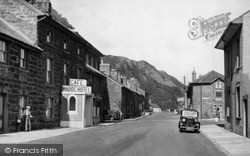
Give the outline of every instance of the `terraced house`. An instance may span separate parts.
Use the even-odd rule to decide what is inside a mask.
[[[15,131],[17,117],[25,106],[30,105],[32,114],[35,118],[32,118],[32,129],[40,129],[46,127],[51,127],[60,126],[60,119],[63,115],[61,110],[62,104],[62,86],[69,84],[69,78],[80,79],[88,79],[88,85],[94,87],[94,103],[95,107],[99,107],[102,102],[102,85],[94,86],[96,80],[101,85],[103,77],[90,70],[91,67],[99,71],[100,58],[104,55],[94,47],[76,32],[74,30],[72,26],[53,9],[49,0],[0,0],[1,11],[0,16],[1,31],[0,38],[0,68],[1,72],[0,79],[0,131],[4,132]],[[96,119],[95,123],[100,122],[100,114],[95,114]],[[87,70],[86,64],[90,59],[89,66]],[[89,113],[91,119],[93,116],[93,112]],[[69,108],[75,109],[74,106]]]
[[[250,136],[250,109],[249,105],[250,83],[250,46],[249,42],[250,36],[250,11],[247,12],[235,19],[230,22],[223,34],[217,43],[215,48],[219,49],[224,50],[225,88],[225,115],[226,122],[225,127],[229,130],[249,138]]]
[[[147,96],[148,96],[146,92],[140,88],[140,85],[136,78],[132,78],[128,79],[124,76],[121,76],[119,72],[115,69],[111,69],[111,67],[109,63],[107,63],[101,62],[100,66],[100,70],[106,78],[106,88],[104,91],[104,95],[105,100],[104,105],[104,110],[103,114],[107,116],[108,115],[110,110],[114,112],[118,111],[122,111],[124,118],[132,118],[141,116],[143,112],[144,111],[149,108],[147,101]]]

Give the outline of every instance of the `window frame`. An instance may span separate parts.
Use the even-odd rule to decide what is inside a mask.
[[[77,48],[77,57],[80,58],[81,58],[81,47],[79,45]]]
[[[0,46],[0,63],[7,63],[7,43],[4,41],[0,39],[0,45],[3,45],[3,47]]]
[[[51,28],[48,28],[46,31],[46,42],[52,44],[52,38],[53,32]],[[49,32],[49,36],[48,34]]]
[[[236,98],[234,99],[236,99],[235,106],[236,104],[235,110],[236,114],[236,118],[241,118],[241,103],[240,90],[240,86],[236,87],[236,96],[235,94]]]
[[[63,49],[64,51],[68,51],[69,47],[69,39],[65,38],[63,40]]]
[[[69,71],[69,62],[67,61],[66,60],[63,66],[63,83],[64,85],[68,85]]]
[[[27,61],[28,63],[27,56],[27,51],[25,49],[21,48],[20,51],[20,68],[25,69],[27,69]],[[23,55],[22,57],[22,53],[23,51]]]
[[[82,74],[82,70],[79,66],[77,69],[77,79],[81,79]]]
[[[222,97],[222,91],[215,91],[215,97],[218,99],[222,99],[223,95]],[[220,95],[219,97],[217,93],[220,93]]]
[[[215,86],[216,89],[222,89],[222,82],[220,81],[216,81]]]
[[[236,48],[235,47],[236,51],[236,64],[235,62],[236,66],[236,70],[238,70],[241,66],[240,53],[240,39],[238,38],[236,42],[236,46],[235,44]]]
[[[68,102],[68,109],[67,114],[78,114],[78,113],[77,110],[78,112],[78,107],[77,106],[78,100],[76,95],[70,95],[67,100]],[[75,99],[75,110],[70,110],[70,103],[71,105],[70,101],[72,97],[73,98]]]
[[[24,109],[26,105],[24,104],[27,103],[27,96],[22,95],[20,96],[19,97],[19,116],[21,117],[22,116],[24,112],[23,111],[23,107]]]
[[[46,83],[51,84],[53,84],[53,59],[51,57],[47,57],[46,60]],[[47,62],[50,61],[50,63]]]
[[[54,103],[53,98],[49,97],[47,97],[46,100],[46,108],[45,112],[46,110],[45,114],[47,119],[50,119],[54,117],[54,112],[53,114],[54,108],[53,110]],[[50,109],[50,116],[48,116],[48,113],[47,113]]]

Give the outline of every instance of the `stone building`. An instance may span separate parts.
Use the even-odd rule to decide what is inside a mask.
[[[103,105],[104,101],[103,100],[104,94],[104,90],[106,86],[105,80],[106,82],[106,78],[98,69],[100,68],[97,68],[97,69],[87,64],[86,67],[87,67],[86,74],[88,85],[92,87],[92,94],[94,94],[93,101],[93,123],[94,125],[99,123],[102,121],[104,121],[104,118],[102,114],[103,112]]]
[[[224,79],[223,75],[215,71],[210,71],[210,72],[203,76],[202,75],[199,79],[193,78],[194,82],[193,82],[188,85],[187,97],[189,98],[190,102],[191,103],[187,106],[189,107],[197,110],[199,113],[200,118],[205,119],[210,118],[214,118],[217,110],[218,108],[220,112],[220,118],[223,119],[224,117]]]
[[[33,129],[38,129],[46,127],[51,127],[60,126],[61,108],[62,86],[69,84],[69,78],[80,79],[88,79],[90,85],[93,85],[92,79],[98,79],[97,82],[102,81],[97,78],[93,78],[94,73],[86,68],[86,63],[98,70],[100,62],[100,56],[104,55],[94,47],[76,32],[72,29],[73,27],[69,24],[54,11],[49,0],[2,0],[0,3],[1,11],[0,18],[11,28],[23,36],[22,37],[29,42],[30,48],[34,51],[39,51],[34,57],[31,52],[25,53],[24,56],[28,58],[27,62],[28,70],[15,70],[5,65],[3,71],[7,71],[10,72],[10,69],[15,72],[14,77],[21,77],[24,82],[20,82],[16,80],[10,81],[9,75],[4,79],[0,79],[2,96],[1,99],[8,104],[8,108],[4,108],[5,112],[8,112],[4,120],[4,124],[8,123],[5,132],[12,131],[12,122],[14,122],[12,109],[15,113],[18,109],[19,97],[24,94],[23,102],[22,106],[30,105],[34,117],[32,120],[32,125]],[[13,45],[7,43],[7,53],[7,60],[15,59],[18,63],[22,52],[15,52],[16,57],[8,54],[12,52],[8,47]],[[100,99],[102,95],[97,90],[95,86],[93,86],[95,94],[93,98]],[[7,61],[5,64],[13,65],[12,61]]]
[[[39,47],[35,45],[21,33],[12,28],[4,19],[0,18],[0,133],[4,132],[15,131],[17,130],[17,118],[21,115],[22,111],[25,106],[25,103],[29,103],[32,106],[37,103],[41,103],[44,101],[43,80],[41,84],[42,65],[40,59],[42,56],[42,51]],[[36,105],[35,107],[32,107],[31,111],[39,109],[40,105]],[[38,114],[34,113],[32,115],[36,116]],[[23,124],[21,128],[23,129]]]
[[[250,109],[249,105],[250,83],[250,46],[249,42],[250,36],[250,11],[247,12],[235,19],[230,22],[223,34],[217,43],[215,48],[219,49],[224,50],[225,88],[225,117],[226,121],[225,126],[227,129],[244,136],[250,138]]]
[[[106,93],[106,102],[104,103],[105,107],[104,114],[108,115],[108,110],[113,110],[115,111],[120,110],[122,111],[125,118],[131,118],[141,116],[143,111],[144,111],[146,106],[145,91],[143,91],[140,87],[133,85],[132,86],[133,82],[131,82],[125,77],[120,75],[116,69],[112,69],[110,68],[110,64],[101,62],[100,67],[100,71],[103,72],[106,77],[107,86]],[[134,79],[133,77],[133,81],[135,81]]]

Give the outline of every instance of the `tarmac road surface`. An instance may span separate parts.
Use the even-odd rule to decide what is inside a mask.
[[[219,156],[224,155],[201,133],[192,133],[188,132],[180,133],[178,129],[178,123],[179,115],[175,115],[170,112],[164,112],[160,113],[157,113],[142,119],[135,121],[125,121],[113,125],[93,128],[86,130],[60,136],[36,141],[29,143],[44,144],[64,144],[64,156]]]

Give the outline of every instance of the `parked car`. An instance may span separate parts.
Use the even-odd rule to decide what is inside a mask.
[[[187,131],[191,131],[198,132],[199,134],[200,130],[200,122],[198,120],[199,114],[197,110],[193,109],[185,109],[180,111],[180,118],[178,126],[180,132]]]
[[[105,120],[110,120],[111,121],[116,120],[120,120],[120,114],[118,113],[121,113],[117,110],[108,110],[105,115],[104,118],[105,116]],[[122,120],[123,116],[122,114],[121,118]]]

